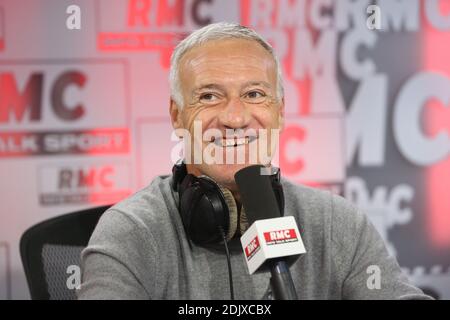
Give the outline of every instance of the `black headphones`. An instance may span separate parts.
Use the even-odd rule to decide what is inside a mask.
[[[179,205],[178,207],[185,230],[189,238],[197,245],[209,245],[223,241],[223,233],[227,241],[231,240],[234,236],[243,234],[249,226],[245,212],[244,207],[241,208],[240,214],[238,214],[237,206],[231,191],[218,184],[212,179],[206,176],[197,177],[187,173],[186,165],[182,162],[179,162],[173,166],[172,173],[172,188],[179,193]],[[280,172],[279,168],[273,167],[270,177],[275,195],[281,215],[284,216],[284,196],[282,186],[280,180]]]

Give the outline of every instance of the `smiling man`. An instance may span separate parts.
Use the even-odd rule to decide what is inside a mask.
[[[283,129],[284,98],[280,65],[270,45],[251,29],[236,24],[220,23],[207,26],[192,33],[175,48],[171,61],[170,82],[171,93],[170,114],[173,127],[185,145],[184,162],[175,165],[172,175],[157,177],[144,189],[106,211],[99,222],[86,249],[82,253],[83,280],[78,294],[80,299],[226,299],[230,297],[228,265],[223,243],[227,241],[231,257],[230,265],[233,272],[234,295],[239,299],[270,299],[272,295],[269,282],[271,274],[266,271],[249,276],[239,240],[240,236],[248,227],[234,176],[237,171],[251,164],[260,164],[275,172],[271,164],[277,138],[272,133]],[[297,295],[301,299],[419,299],[428,298],[403,275],[395,259],[389,255],[383,242],[364,214],[341,197],[325,192],[293,184],[274,173],[271,178],[280,208],[286,216],[293,216],[299,225],[307,252],[290,267]],[[376,275],[375,284],[370,283]]]
[[[220,27],[211,26],[193,35],[178,46],[173,56],[173,64],[170,75],[172,95],[170,110],[173,125],[175,129],[187,129],[191,135],[193,147],[204,151],[210,141],[219,147],[213,149],[215,153],[223,153],[219,156],[215,155],[214,159],[223,161],[208,161],[202,151],[203,158],[197,163],[187,163],[187,171],[195,175],[206,175],[230,190],[237,196],[234,174],[240,169],[250,164],[259,163],[269,165],[271,156],[270,139],[274,129],[281,129],[283,117],[284,103],[282,90],[280,66],[274,55],[271,47],[261,39],[257,41],[251,38],[251,31],[243,28],[239,31],[247,38],[231,37],[213,41],[206,41],[207,37],[220,36]],[[204,139],[194,132],[194,123],[200,124],[202,133],[211,132],[212,140]],[[255,157],[250,157],[250,148],[249,144],[254,144]],[[195,39],[202,45],[192,45]],[[238,158],[240,154],[243,160],[239,163]],[[257,140],[261,136],[263,141]],[[262,156],[263,151],[267,157]]]

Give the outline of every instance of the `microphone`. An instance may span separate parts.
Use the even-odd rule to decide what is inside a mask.
[[[295,220],[293,216],[281,217],[280,213],[272,187],[269,175],[262,172],[268,169],[261,165],[253,165],[240,170],[235,174],[235,178],[250,227],[241,237],[241,244],[243,248],[248,269],[250,274],[271,269],[271,286],[276,300],[295,300],[297,296],[290,272],[289,267],[301,254],[306,252]]]

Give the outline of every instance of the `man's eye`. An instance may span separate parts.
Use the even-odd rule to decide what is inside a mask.
[[[247,98],[255,100],[259,100],[263,99],[266,95],[263,93],[259,91],[251,91],[245,94],[246,98]]]
[[[202,94],[200,97],[200,99],[201,101],[205,101],[209,102],[217,100],[217,96],[211,93],[205,93],[207,94]]]

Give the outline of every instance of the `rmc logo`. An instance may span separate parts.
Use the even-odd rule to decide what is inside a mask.
[[[68,163],[57,165],[46,165],[39,168],[39,201],[42,206],[49,206],[73,204],[96,203],[96,204],[107,203],[115,203],[123,199],[131,194],[129,186],[129,165],[126,163],[105,163],[79,162],[77,163]]]
[[[18,87],[17,80],[13,72],[8,72],[0,73],[0,124],[12,122],[14,117],[18,123],[25,121],[25,114],[28,113],[28,120],[32,122],[38,122],[42,120],[42,99],[45,76],[44,71],[31,73],[22,91]],[[51,110],[56,118],[63,121],[75,121],[81,118],[85,112],[85,107],[80,104],[73,106],[67,106],[63,99],[65,93],[68,87],[73,86],[83,90],[87,78],[85,74],[76,70],[72,70],[61,73],[50,85],[50,93]]]
[[[264,237],[267,245],[269,245],[285,243],[298,241],[297,235],[294,229],[285,229],[283,230],[278,230],[267,232],[264,233]]]
[[[239,21],[240,13],[235,1],[201,0],[131,0],[127,1],[109,0],[100,0],[98,5],[99,25],[97,40],[99,51],[158,51],[161,55],[161,64],[168,68],[170,55],[177,42],[183,38],[192,31],[214,22],[223,21]]]
[[[251,240],[249,244],[245,247],[245,252],[247,259],[248,260],[249,260],[257,253],[260,248],[260,245],[259,240],[257,235],[255,238]]]
[[[119,63],[101,62],[91,63],[68,61],[47,61],[43,63],[21,61],[0,65],[0,124],[2,129],[0,133],[0,157],[40,155],[75,154],[106,154],[127,153],[129,148],[127,107],[126,103],[124,66]],[[105,91],[105,82],[112,95],[102,95],[97,93]],[[107,113],[108,117],[103,116]]]

